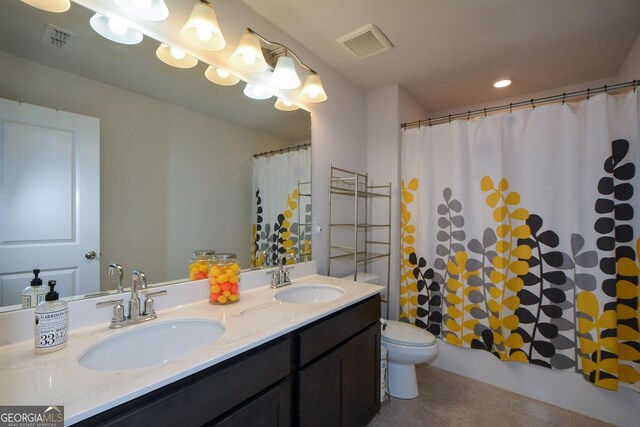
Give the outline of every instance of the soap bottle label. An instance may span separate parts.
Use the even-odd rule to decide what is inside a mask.
[[[40,293],[36,294],[35,292],[32,294],[23,294],[21,297],[21,304],[22,308],[28,308],[35,307],[41,303],[45,301],[45,297],[46,293]],[[35,301],[35,304],[32,303]]]
[[[22,295],[21,298],[21,302],[22,308],[28,308],[32,307],[31,302],[31,295]]]
[[[36,313],[35,322],[35,346],[36,350],[41,349],[53,350],[66,344],[67,340],[67,327],[68,329],[67,319],[68,307],[64,309],[42,313]]]

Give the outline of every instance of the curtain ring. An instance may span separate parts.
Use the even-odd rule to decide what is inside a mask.
[[[482,109],[484,110],[484,117],[486,118],[487,117],[487,113],[486,108]]]
[[[530,103],[532,107],[532,108],[534,111],[536,107],[534,103],[534,99],[532,98],[530,101]]]
[[[448,122],[450,125],[451,121],[451,114],[449,114],[448,118]]]
[[[607,85],[604,85],[604,88],[605,94],[608,94],[608,90]]]
[[[470,111],[468,111],[467,115],[467,119],[469,122],[470,118]]]
[[[512,111],[512,103],[510,103],[509,106],[509,112],[511,115]]]
[[[566,104],[565,103],[566,93],[563,92],[562,97],[562,105]]]
[[[432,126],[431,119],[431,118],[428,119],[429,125],[430,128]]]
[[[589,101],[590,97],[590,88],[588,88],[587,91],[587,101]]]
[[[635,94],[636,90],[636,82],[637,82],[634,78],[633,83],[633,91]]]

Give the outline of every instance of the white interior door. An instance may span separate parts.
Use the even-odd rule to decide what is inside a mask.
[[[99,185],[99,119],[17,102],[0,98],[0,306],[19,304],[21,291],[30,283],[33,269],[39,268],[44,284],[51,279],[57,280],[57,289],[62,297],[99,291],[100,254]]]

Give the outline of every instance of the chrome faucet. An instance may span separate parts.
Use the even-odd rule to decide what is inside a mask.
[[[114,273],[117,273],[117,292],[122,294],[123,290],[123,280],[124,270],[122,266],[120,264],[116,263],[110,263],[108,267],[108,275],[113,277]]]
[[[271,288],[277,288],[291,284],[290,274],[289,270],[293,269],[295,267],[291,267],[285,268],[284,266],[286,259],[290,257],[295,260],[295,254],[287,254],[279,259],[278,264],[278,269],[267,273],[268,274],[272,274]]]
[[[140,287],[142,290],[147,288],[146,274],[138,270],[134,270],[132,273],[131,295],[129,303],[129,318],[134,319],[138,318],[141,314],[140,309],[140,300],[138,296],[139,282],[141,282]]]
[[[148,286],[146,276],[142,271],[134,270],[132,273],[132,281],[128,312],[128,316],[125,317],[124,313],[123,298],[97,303],[96,306],[99,307],[110,305],[114,305],[113,314],[109,328],[116,329],[157,318],[152,297],[155,296],[165,295],[168,291],[164,290],[153,292],[147,292],[144,303],[144,310],[140,311],[140,299],[138,295],[139,290],[146,290]]]

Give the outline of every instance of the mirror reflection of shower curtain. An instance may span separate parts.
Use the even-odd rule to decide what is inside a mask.
[[[308,147],[304,149],[254,158],[253,167],[253,190],[254,222],[252,228],[253,242],[252,246],[253,262],[255,267],[275,265],[281,256],[288,256],[287,263],[311,260],[311,149]]]

